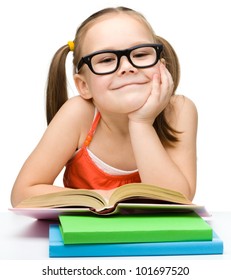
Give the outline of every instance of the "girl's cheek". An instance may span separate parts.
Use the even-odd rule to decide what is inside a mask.
[[[160,63],[159,62],[151,69],[150,70],[149,76],[151,80],[152,78],[153,80],[153,76],[156,74],[160,75]]]

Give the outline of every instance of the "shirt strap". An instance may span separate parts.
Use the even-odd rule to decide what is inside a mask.
[[[98,125],[99,121],[101,117],[100,112],[97,112],[97,114],[95,116],[91,127],[84,142],[84,146],[87,147],[88,147],[91,142],[93,138],[93,136],[95,132]]]

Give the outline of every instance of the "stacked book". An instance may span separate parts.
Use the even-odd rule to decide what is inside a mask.
[[[99,190],[87,189],[70,189],[60,192],[44,194],[30,197],[24,200],[11,210],[18,214],[26,215],[39,219],[59,219],[59,223],[50,225],[49,232],[49,257],[85,257],[112,256],[138,256],[204,254],[223,254],[223,243],[213,231],[211,227],[202,217],[206,215],[204,207],[196,205],[181,193],[173,190],[143,183],[131,183],[105,193]]]
[[[49,257],[98,257],[121,256],[152,256],[175,255],[223,254],[223,242],[216,234],[208,223],[195,212],[191,211],[192,212],[178,213],[141,214],[123,215],[117,214],[109,216],[99,216],[90,214],[68,215],[59,215],[59,223],[50,225],[49,232]]]

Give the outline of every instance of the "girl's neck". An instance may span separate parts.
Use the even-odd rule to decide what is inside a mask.
[[[102,128],[106,129],[107,131],[116,135],[121,135],[125,136],[129,134],[128,123],[129,121],[127,115],[123,114],[111,113],[100,112],[101,116],[101,120],[100,120]]]

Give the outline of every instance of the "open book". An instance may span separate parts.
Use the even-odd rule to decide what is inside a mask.
[[[52,208],[75,207],[85,207],[96,213],[102,214],[114,212],[118,204],[127,203],[157,204],[161,204],[165,203],[170,204],[193,205],[191,201],[187,199],[184,195],[178,192],[164,188],[141,183],[130,183],[122,186],[108,193],[108,197],[104,196],[102,191],[98,190],[76,189],[70,189],[53,193],[45,194],[32,197],[26,199],[19,204],[18,204],[16,208]]]

